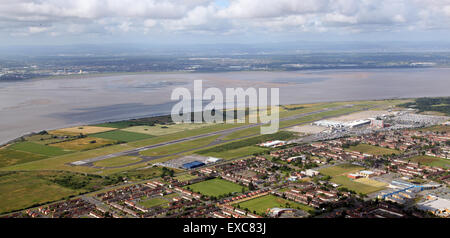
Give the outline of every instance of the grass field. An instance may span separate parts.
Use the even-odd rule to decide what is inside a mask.
[[[170,141],[199,135],[207,133],[219,131],[237,127],[242,125],[234,124],[213,124],[215,125],[200,128],[196,129],[188,130],[171,134],[163,135],[140,141],[132,142],[128,144],[135,147],[140,147]]]
[[[146,180],[158,177],[160,177],[163,172],[161,167],[153,166],[148,166],[141,168],[129,169],[126,171],[119,172],[111,175],[112,176],[119,176],[127,178],[129,180],[135,181],[140,180]],[[176,172],[181,172],[180,170],[172,169]]]
[[[157,206],[166,205],[169,203],[168,201],[162,198],[152,198],[152,199],[140,201],[138,204],[146,208],[149,208]]]
[[[425,165],[437,167],[446,168],[450,168],[450,159],[439,158],[430,156],[423,155],[425,156],[416,156],[411,158],[411,162],[414,162],[419,163]]]
[[[388,184],[383,182],[379,182],[379,181],[368,178],[360,178],[353,181],[364,184],[369,186],[378,187],[382,188],[388,186]]]
[[[226,159],[240,158],[241,157],[249,156],[255,153],[259,153],[264,152],[269,150],[268,148],[264,148],[256,146],[247,146],[240,148],[231,150],[227,150],[219,152],[211,152],[202,154],[202,155],[216,157]]]
[[[4,167],[13,165],[18,164],[25,163],[33,161],[35,161],[47,158],[47,156],[25,152],[8,149],[0,149],[0,167]]]
[[[450,126],[442,125],[436,125],[434,126],[429,127],[425,128],[421,128],[415,129],[412,130],[421,131],[426,131],[437,132],[441,132],[450,133]]]
[[[48,146],[31,142],[20,142],[12,145],[8,148],[20,151],[26,152],[48,156],[56,156],[66,154],[70,151],[66,151],[60,148]]]
[[[181,182],[188,181],[199,177],[195,175],[186,174],[182,174],[184,175],[181,175],[174,178]]]
[[[379,191],[384,189],[384,187],[379,187],[368,185],[367,184],[354,181],[344,175],[332,177],[331,182],[335,183],[340,184],[344,187],[348,188],[347,189],[355,191],[356,193],[360,193],[367,194]]]
[[[216,179],[207,180],[205,181],[190,185],[186,186],[191,188],[194,192],[197,192],[207,196],[213,196],[217,197],[218,196],[236,192],[241,192],[243,188],[246,189],[246,188],[240,185],[224,180],[216,178]]]
[[[53,143],[62,142],[72,138],[68,137],[70,138],[62,138],[58,136],[49,134],[39,135],[41,134],[38,134],[34,135],[25,137],[25,140],[28,141],[36,143],[45,145]]]
[[[359,171],[364,169],[364,167],[359,166],[351,164],[340,164],[342,165],[337,165],[325,168],[319,170],[319,172],[325,175],[331,176],[332,177],[345,174],[354,172]]]
[[[120,130],[116,130],[114,131],[110,131],[96,134],[92,134],[91,137],[100,138],[125,142],[129,142],[147,139],[153,137],[153,136],[140,133],[137,133]]]
[[[36,171],[32,172],[4,172],[0,173],[0,213],[3,213],[38,205],[39,204],[63,199],[73,195],[77,195],[83,192],[91,191],[102,187],[105,181],[105,179],[98,177],[85,176],[85,175],[66,172],[50,171]]]
[[[300,209],[306,211],[311,211],[315,210],[311,207],[291,201],[272,195],[266,195],[261,197],[260,197],[246,201],[236,204],[236,206],[239,205],[239,207],[243,209],[247,208],[251,212],[261,215],[265,214],[272,208],[278,207],[279,208],[289,208]]]
[[[48,132],[51,134],[74,134],[78,135],[79,134],[83,134],[85,135],[99,133],[109,131],[116,130],[116,128],[100,127],[94,126],[79,126],[77,127],[65,128],[52,131]]]
[[[138,162],[142,160],[141,158],[129,156],[119,156],[121,157],[116,157],[103,160],[99,161],[94,163],[94,166],[101,167],[115,167],[127,165],[129,164]]]
[[[89,150],[114,144],[117,143],[115,142],[117,141],[100,138],[96,138],[87,137],[83,138],[77,139],[52,144],[49,146],[60,148],[64,150],[77,150],[75,151]]]
[[[375,146],[370,145],[366,144],[359,144],[356,146],[352,146],[348,149],[350,150],[359,152],[364,153],[370,154],[375,156],[386,155],[397,154],[401,153],[397,150]]]
[[[119,172],[118,170],[104,171],[97,169],[84,166],[71,166],[66,164],[85,159],[106,155],[119,152],[126,150],[132,149],[135,147],[131,147],[125,144],[121,144],[95,149],[93,150],[77,152],[49,158],[11,166],[2,168],[0,170],[7,171],[13,171],[22,170],[26,171],[35,170],[62,170],[75,172],[98,173],[105,174],[110,172],[112,173]],[[121,169],[127,169],[126,167]]]
[[[209,145],[211,143],[219,137],[221,136],[219,135],[214,135],[216,136],[211,136],[193,140],[182,142],[164,146],[159,147],[147,150],[141,152],[139,153],[145,156],[156,156],[167,155],[175,153],[177,153],[196,148]]]
[[[161,125],[149,126],[136,126],[123,129],[121,130],[132,132],[147,134],[157,136],[163,135],[170,134],[187,130],[189,130],[201,128],[207,126],[211,126],[211,124],[207,124],[205,123],[201,124],[191,123],[184,123],[182,124]]]

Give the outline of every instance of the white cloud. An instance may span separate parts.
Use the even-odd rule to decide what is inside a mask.
[[[217,6],[214,1],[204,0],[79,0],[75,1],[63,0],[1,0],[0,5],[0,35],[6,33],[14,36],[39,33],[56,35],[94,33],[101,34],[105,32],[113,33],[140,32],[149,33],[149,29],[170,34],[177,31],[188,32],[211,32],[215,34],[237,34],[255,31],[317,32],[330,31],[342,32],[381,31],[441,29],[450,30],[450,0],[290,0],[229,0],[229,4]]]

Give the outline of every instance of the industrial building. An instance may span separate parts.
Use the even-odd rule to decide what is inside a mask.
[[[192,162],[183,164],[182,167],[186,169],[192,169],[200,167],[205,165],[205,163],[198,161],[194,161]]]

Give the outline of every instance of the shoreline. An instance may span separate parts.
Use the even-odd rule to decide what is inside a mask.
[[[450,66],[439,66],[437,67],[389,67],[367,68],[334,68],[312,69],[284,70],[248,70],[226,71],[212,71],[208,72],[198,71],[188,71],[190,70],[182,71],[147,71],[125,72],[106,72],[88,73],[80,74],[64,75],[60,75],[40,76],[38,77],[20,80],[6,80],[3,82],[18,82],[39,80],[54,79],[83,79],[84,76],[92,78],[98,78],[112,76],[117,76],[124,75],[122,76],[137,75],[143,75],[150,74],[148,75],[163,74],[204,74],[227,73],[250,73],[254,72],[265,73],[263,72],[270,73],[284,72],[297,73],[307,73],[328,72],[332,71],[343,72],[373,71],[386,70],[386,69],[393,70],[422,70],[426,69],[430,70],[437,69],[450,69]]]

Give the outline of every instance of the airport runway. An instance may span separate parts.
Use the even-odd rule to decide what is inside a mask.
[[[144,156],[140,155],[140,152],[150,149],[159,147],[178,143],[216,135],[225,135],[241,130],[254,127],[263,125],[263,123],[256,123],[254,124],[246,125],[239,127],[193,136],[175,140],[156,144],[125,151],[115,153],[83,160],[73,162],[68,164],[74,166],[86,166],[96,168],[101,168],[93,165],[95,162],[111,158],[122,156],[137,156],[144,159],[140,161],[132,164],[128,164],[123,166],[111,167],[107,168],[118,168],[133,165],[139,163],[146,162],[160,158],[165,157],[171,156],[191,151],[196,150],[231,141],[243,139],[243,138],[255,136],[256,135],[251,135],[225,141],[221,140],[217,140],[207,145],[176,153],[168,155],[156,156]],[[302,117],[308,116],[324,112],[337,110],[345,108],[349,108],[353,106],[353,105],[338,106],[340,107],[327,108],[320,110],[291,116],[279,119],[282,121],[286,121],[298,119]],[[308,122],[303,122],[298,124],[310,123]],[[368,108],[361,110],[366,110],[370,108]]]

